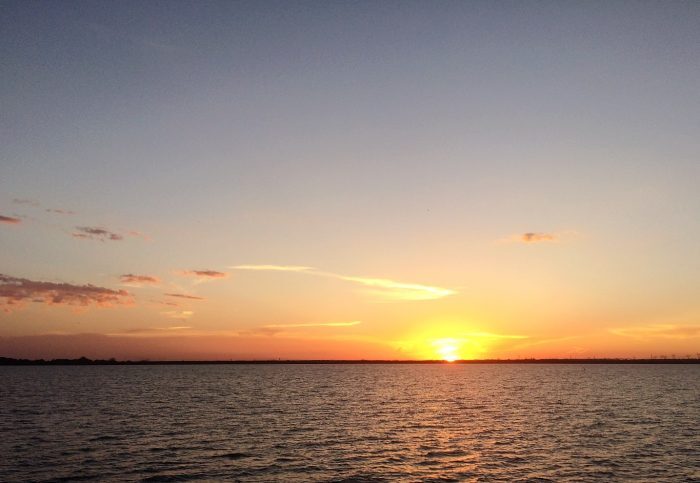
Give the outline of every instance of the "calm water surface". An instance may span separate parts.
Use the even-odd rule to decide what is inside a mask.
[[[245,481],[700,481],[700,366],[634,365],[220,365],[202,366],[0,367],[0,481],[88,480],[129,481],[241,480]]]

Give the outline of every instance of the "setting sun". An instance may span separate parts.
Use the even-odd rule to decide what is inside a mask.
[[[445,338],[433,341],[433,346],[435,347],[435,351],[438,355],[440,360],[441,359],[448,362],[452,362],[460,359],[459,353],[460,341],[456,339],[450,338]]]

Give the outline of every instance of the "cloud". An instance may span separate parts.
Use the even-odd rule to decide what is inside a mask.
[[[205,298],[197,296],[185,294],[173,293],[165,293],[164,295],[166,296],[179,298],[183,299],[194,300],[199,300],[197,301],[205,300]]]
[[[176,273],[182,276],[193,277],[201,279],[219,279],[228,277],[228,273],[212,270],[181,270]]]
[[[540,233],[532,232],[527,232],[520,235],[520,241],[524,243],[554,242],[558,240],[558,236],[554,234],[550,233],[538,232]]]
[[[632,338],[639,340],[647,340],[659,338],[672,339],[687,339],[700,337],[700,325],[684,325],[662,324],[616,328],[609,329],[609,332],[615,335]]]
[[[76,227],[77,232],[72,233],[72,236],[76,238],[97,240],[102,241],[110,240],[114,241],[118,241],[123,240],[123,236],[100,227]]]
[[[303,266],[287,265],[241,265],[237,266],[233,266],[228,268],[244,270],[263,271],[284,271],[295,272],[312,271],[315,269],[312,267]]]
[[[260,335],[269,336],[274,336],[278,334],[283,333],[287,330],[315,328],[338,328],[355,326],[362,323],[359,321],[351,321],[349,322],[304,323],[290,324],[271,324],[258,327],[251,329],[238,332],[238,335],[249,335],[256,336]]]
[[[461,335],[466,338],[470,338],[487,339],[496,340],[519,339],[526,339],[530,337],[521,335],[499,334],[487,332],[468,332]]]
[[[300,272],[317,276],[337,279],[369,287],[366,291],[385,300],[431,300],[445,297],[457,293],[451,289],[420,284],[400,282],[387,279],[350,276],[317,270],[311,267],[299,266],[257,265],[237,265],[229,268],[244,270],[259,270]]]
[[[71,210],[57,209],[48,208],[44,211],[51,213],[65,215],[73,215],[77,213]]]
[[[151,237],[139,231],[133,230],[127,231],[127,235],[132,237],[141,238],[147,241],[152,241]]]
[[[126,285],[139,287],[145,285],[156,285],[160,283],[160,279],[158,277],[146,275],[128,274],[124,274],[119,277],[121,283]]]
[[[175,302],[169,301],[150,300],[150,302],[154,304],[168,306],[174,307],[178,307],[181,305]]]
[[[289,324],[273,324],[262,326],[265,328],[275,329],[298,328],[328,327],[347,327],[359,325],[362,321],[353,321],[349,322],[341,322],[319,323],[311,323]]]
[[[169,318],[182,320],[190,318],[195,313],[192,311],[187,310],[181,311],[174,310],[172,311],[161,312],[161,314]]]
[[[450,289],[419,284],[407,283],[399,282],[387,279],[381,279],[339,275],[331,274],[336,278],[370,287],[369,292],[388,299],[399,300],[429,300],[442,298],[457,293]]]
[[[89,284],[85,285],[76,285],[65,283],[42,282],[0,274],[0,306],[20,305],[25,302],[44,303],[50,305],[63,305],[86,306],[93,304],[103,307],[133,303],[130,294],[124,290],[114,290]]]
[[[549,243],[565,242],[578,237],[579,233],[574,230],[564,230],[566,231],[552,232],[527,232],[519,234],[515,234],[505,238],[497,240],[497,242],[506,243],[521,243],[526,244]]]
[[[111,336],[123,337],[154,336],[160,336],[165,335],[165,332],[178,331],[186,331],[190,334],[189,330],[193,328],[191,326],[177,325],[179,326],[157,327],[148,327],[132,328],[124,330],[112,332],[104,335]]]
[[[41,206],[40,205],[37,201],[30,199],[14,198],[12,201],[13,203],[18,204],[29,205],[35,207]]]
[[[18,224],[22,222],[23,221],[19,218],[12,217],[8,216],[0,215],[0,223],[9,224]]]

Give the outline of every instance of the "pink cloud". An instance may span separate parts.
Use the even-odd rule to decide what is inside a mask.
[[[89,284],[85,285],[75,285],[67,283],[42,282],[0,274],[0,306],[5,306],[7,311],[10,305],[20,305],[25,302],[44,303],[50,305],[61,305],[88,306],[92,304],[102,307],[109,307],[113,305],[125,305],[133,302],[128,292],[124,290],[114,290]]]
[[[228,277],[228,273],[211,270],[183,270],[178,272],[179,275],[199,278],[202,279],[215,279],[224,278]]]
[[[21,223],[22,219],[8,216],[0,215],[0,223],[9,224],[17,224]]]
[[[121,282],[125,284],[142,285],[156,285],[160,283],[160,279],[155,276],[146,275],[128,274],[124,274],[119,277]]]

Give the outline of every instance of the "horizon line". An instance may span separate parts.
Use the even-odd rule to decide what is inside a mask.
[[[237,365],[265,365],[336,364],[443,364],[447,365],[462,364],[700,364],[700,357],[672,358],[660,356],[648,358],[615,358],[611,357],[589,358],[522,358],[466,359],[450,361],[439,359],[279,359],[245,359],[213,360],[155,360],[143,359],[137,360],[97,359],[91,359],[84,357],[76,358],[28,359],[0,357],[0,365],[208,365],[222,365],[226,364]]]

